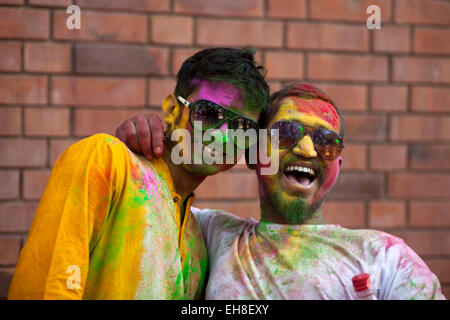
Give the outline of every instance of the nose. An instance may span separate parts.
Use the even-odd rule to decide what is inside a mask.
[[[294,146],[293,151],[296,154],[306,158],[314,158],[318,156],[318,154],[314,147],[313,141],[309,135],[306,135]]]

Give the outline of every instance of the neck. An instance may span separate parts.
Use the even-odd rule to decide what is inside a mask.
[[[278,206],[275,205],[266,198],[262,196],[260,198],[260,207],[261,221],[279,224],[302,225],[311,225],[327,224],[323,217],[322,206],[310,213],[302,215],[302,214],[295,215],[296,219],[289,218],[289,220],[286,216],[286,212],[282,212],[282,209]],[[302,216],[306,216],[303,219]]]
[[[188,172],[183,164],[177,165],[172,162],[171,155],[171,150],[170,146],[166,143],[163,154],[163,158],[169,169],[172,179],[175,192],[181,196],[183,201],[195,190],[206,177],[207,176],[194,176],[192,173]]]

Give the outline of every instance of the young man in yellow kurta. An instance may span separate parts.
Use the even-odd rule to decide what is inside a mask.
[[[174,164],[171,155],[172,144],[165,148],[161,158],[147,159],[134,153],[116,138],[105,134],[98,134],[82,140],[66,150],[55,165],[32,224],[27,241],[21,253],[15,274],[9,290],[9,299],[199,299],[203,289],[208,260],[205,245],[197,223],[190,210],[195,188],[208,176],[229,169],[233,164]],[[267,106],[268,87],[253,59],[253,51],[224,48],[204,49],[185,61],[178,74],[175,92],[163,101],[168,137],[177,128],[193,133],[194,120],[224,132],[235,123],[256,123],[260,111]],[[193,139],[182,142],[194,152],[196,146]],[[179,100],[190,101],[193,106],[185,107]]]

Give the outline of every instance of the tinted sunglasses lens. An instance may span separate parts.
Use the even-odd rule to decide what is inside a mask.
[[[295,123],[287,121],[278,121],[273,125],[271,130],[278,129],[279,131],[279,148],[284,149],[292,147],[296,143],[298,142],[303,135],[304,129],[299,125]],[[271,131],[271,135],[273,134]]]
[[[215,104],[209,101],[205,100],[199,100],[194,103],[191,108],[190,120],[193,127],[197,129],[201,128],[194,122],[200,122],[202,126],[201,129],[204,131],[211,129],[217,128],[224,120],[224,116],[221,109]]]
[[[241,149],[247,149],[252,145],[257,142],[258,129],[258,125],[252,121],[241,117],[237,116],[230,121],[230,129],[235,129],[234,136],[234,141],[236,146]],[[243,131],[236,131],[240,129]]]
[[[316,148],[324,159],[328,160],[332,160],[336,159],[339,155],[342,149],[342,141],[337,134],[332,131],[324,129],[318,129],[313,132],[313,138],[314,144]]]

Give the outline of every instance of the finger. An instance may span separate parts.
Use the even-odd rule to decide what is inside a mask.
[[[137,153],[142,153],[142,152],[137,135],[136,128],[133,122],[129,120],[128,120],[123,124],[123,129],[125,137],[125,142],[129,147],[131,150]]]
[[[150,160],[153,156],[152,147],[152,136],[151,129],[148,124],[145,117],[141,116],[137,116],[135,120],[136,129],[138,138],[141,148],[143,154],[146,158]]]
[[[164,129],[163,124],[161,120],[158,116],[154,115],[151,117],[149,117],[148,122],[151,129],[152,135],[151,133],[152,139],[153,154],[158,157],[162,155],[164,146]]]

